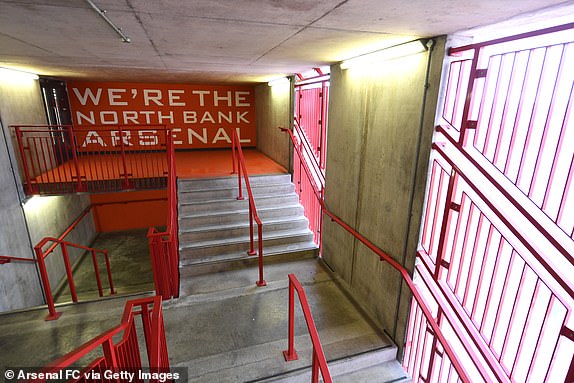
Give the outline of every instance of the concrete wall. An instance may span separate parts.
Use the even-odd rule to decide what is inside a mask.
[[[18,164],[14,151],[15,141],[10,125],[15,124],[46,124],[40,87],[38,81],[28,77],[5,75],[3,71],[0,75],[0,123],[1,127],[0,142],[0,254],[26,258],[33,258],[33,246],[44,236],[58,236],[75,218],[89,200],[87,196],[37,197],[25,202]],[[12,263],[0,266],[0,312],[34,306],[45,303],[35,263]],[[89,243],[95,235],[92,217],[88,217],[70,238],[83,244]],[[61,261],[54,259],[49,266],[53,288],[64,274]]]
[[[326,204],[332,211],[410,270],[414,267],[432,136],[444,49],[444,38],[438,38],[431,54],[426,52],[380,63],[375,66],[341,70],[337,64],[331,68],[331,78],[326,175]],[[332,222],[325,218],[323,228],[323,255],[325,260],[340,276],[355,298],[373,317],[401,348],[404,342],[410,295],[397,272]],[[428,58],[430,62],[427,96],[424,100]]]
[[[255,87],[255,97],[258,139],[258,149],[272,159],[287,169],[290,169],[290,155],[291,151],[289,141],[287,134],[280,132],[278,126],[290,128],[293,114],[292,84],[276,85],[271,87],[266,84],[262,84]]]

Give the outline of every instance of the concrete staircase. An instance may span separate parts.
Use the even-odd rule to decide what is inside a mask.
[[[178,180],[179,219],[180,268],[228,262],[243,261],[255,257],[246,255],[249,248],[249,223],[247,191],[244,187],[245,200],[237,200],[238,190],[236,177],[225,178],[183,179]],[[308,221],[304,215],[289,174],[252,176],[250,180],[258,213],[263,223],[264,256],[293,255],[297,253],[315,253],[317,248],[313,241],[313,234],[308,228]],[[255,224],[255,247],[257,250],[257,228]]]

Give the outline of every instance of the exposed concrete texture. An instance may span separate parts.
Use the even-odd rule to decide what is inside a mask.
[[[2,130],[0,137],[0,228],[0,254],[4,255],[27,258],[33,258],[31,245],[28,235],[23,209],[21,203],[23,192],[14,153],[12,133],[8,125],[18,123],[45,123],[45,116],[42,106],[41,95],[38,81],[30,78],[14,78],[0,77],[0,123]],[[4,265],[0,265],[0,311],[12,310],[42,304],[43,299],[35,264],[18,262]]]
[[[257,124],[257,131],[258,149],[287,169],[290,169],[290,153],[291,151],[288,136],[277,128],[280,127],[290,128],[291,124],[293,111],[292,93],[292,84],[276,85],[271,87],[266,84],[255,86],[255,97]]]
[[[424,97],[429,53],[422,53],[380,63],[370,68],[353,68],[343,71],[337,65],[332,67],[326,181],[326,201],[329,208],[411,271],[414,266],[429,156],[433,130],[444,48],[444,38],[438,38],[431,55],[426,102]],[[326,218],[324,223],[323,242],[323,254],[326,261],[347,283],[352,294],[374,317],[378,324],[392,336],[400,348],[403,344],[410,296],[398,273],[387,264],[381,263],[377,256]]]
[[[40,87],[37,80],[16,75],[10,78],[4,77],[0,78],[0,119],[3,131],[0,146],[0,222],[2,229],[0,233],[0,254],[33,259],[33,246],[45,236],[58,237],[89,203],[88,196],[73,195],[58,197],[35,197],[25,201],[15,148],[14,131],[8,127],[14,124],[46,124],[45,115]],[[14,263],[0,266],[0,311],[17,309],[35,306],[44,303],[40,282],[35,263]],[[84,219],[74,232],[66,239],[88,246],[96,234],[91,215]],[[64,274],[64,270],[61,258],[58,253],[47,261],[51,284],[55,287]],[[72,250],[70,254],[73,262],[80,253]]]

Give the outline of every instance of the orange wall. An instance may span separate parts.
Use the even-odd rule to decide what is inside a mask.
[[[167,190],[152,190],[150,191],[142,191],[124,192],[101,194],[91,194],[90,198],[92,205],[104,203],[107,205],[93,206],[93,214],[97,232],[104,232],[142,228],[148,228],[152,226],[166,226],[168,209],[167,200]]]

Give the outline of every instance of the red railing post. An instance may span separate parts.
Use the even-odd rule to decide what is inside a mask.
[[[289,304],[288,313],[289,317],[288,328],[288,350],[282,352],[286,361],[298,360],[298,356],[294,347],[294,288],[293,283],[289,275]]]
[[[108,276],[108,280],[110,289],[110,295],[114,295],[115,293],[112,276],[111,269],[108,252],[109,251],[105,250],[103,252],[105,259],[107,272]]]
[[[38,191],[32,186],[32,180],[28,166],[28,163],[24,148],[22,137],[23,132],[19,129],[21,128],[17,126],[15,128],[15,132],[18,144],[21,160],[23,170],[25,175],[26,183],[25,182],[26,193],[29,195],[33,194]]]
[[[131,187],[130,184],[128,169],[127,164],[127,160],[125,150],[123,130],[121,126],[118,126],[120,138],[119,136],[121,155],[123,170],[124,173],[119,175],[121,176],[119,177],[123,177],[122,186],[123,189],[128,189]]]
[[[64,263],[66,271],[68,282],[70,288],[70,292],[72,297],[73,302],[77,303],[78,301],[77,295],[73,278],[73,274],[69,258],[69,256],[66,243],[65,242],[61,242],[61,249],[64,260]]]
[[[49,312],[49,315],[45,317],[46,321],[56,320],[60,317],[62,313],[56,312],[49,279],[46,268],[41,248],[37,246],[34,250],[35,250],[36,257],[40,274],[45,295],[45,297]]]
[[[91,253],[92,259],[95,273],[96,277],[96,280],[98,288],[99,296],[103,298],[103,289],[99,272],[96,250],[92,248]]]
[[[256,283],[256,285],[260,287],[265,286],[266,286],[266,281],[264,280],[263,273],[263,249],[262,228],[262,224],[259,220],[258,223],[258,240],[259,256],[259,260],[258,264],[259,268],[259,279]]]
[[[253,255],[257,254],[254,248],[254,239],[253,218],[253,213],[251,203],[251,201],[249,201],[249,216],[250,236],[250,248],[247,253],[249,255]]]
[[[88,190],[82,183],[82,176],[80,170],[79,162],[78,157],[78,152],[76,142],[76,138],[73,130],[73,126],[70,125],[66,127],[68,131],[69,137],[69,141],[71,144],[71,149],[74,165],[76,172],[77,181],[76,192],[82,192]],[[72,180],[74,177],[72,174]]]
[[[312,361],[312,375],[311,379],[312,383],[318,383],[319,377],[319,367],[317,357],[317,355],[315,351],[315,349],[313,346]]]
[[[236,172],[236,164],[237,158],[235,150],[236,143],[235,139],[235,135],[233,133],[232,138],[232,173],[230,174],[235,174]]]

